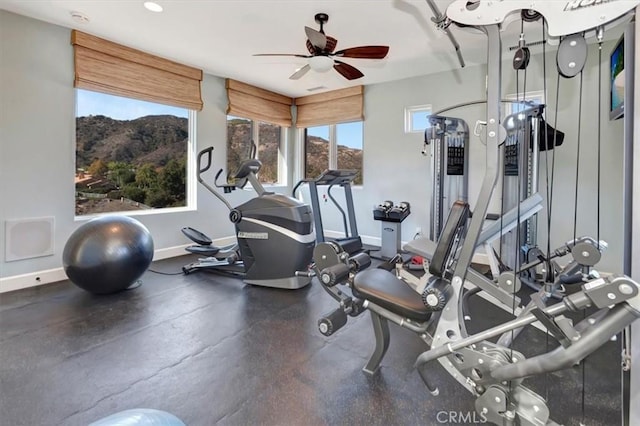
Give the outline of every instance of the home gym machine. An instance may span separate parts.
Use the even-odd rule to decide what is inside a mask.
[[[469,137],[469,130],[465,120],[438,115],[432,115],[428,117],[430,126],[425,129],[423,155],[430,154],[431,178],[432,187],[431,194],[431,224],[429,230],[429,238],[433,241],[437,241],[451,206],[458,200],[468,201],[468,181],[469,151],[468,147]]]
[[[182,267],[185,274],[200,270],[217,271],[241,275],[246,283],[254,285],[286,289],[298,289],[310,283],[310,278],[296,273],[308,270],[315,243],[311,210],[309,206],[291,197],[266,191],[255,175],[260,171],[261,163],[256,159],[249,159],[242,162],[237,172],[230,177],[235,183],[248,181],[257,193],[256,197],[234,208],[223,196],[220,192],[208,184],[201,176],[211,168],[213,147],[209,147],[199,153],[197,177],[200,184],[228,207],[230,221],[234,223],[238,242],[229,246],[217,247],[211,245],[211,239],[192,228],[183,228],[182,233],[198,244],[188,247],[187,251],[207,257]],[[225,182],[221,184],[217,181],[222,172],[222,168],[216,175],[214,185],[226,194],[236,189],[236,184]]]
[[[317,243],[325,242],[325,238],[319,196],[318,187],[327,186],[326,194],[341,214],[344,230],[344,237],[337,238],[333,240],[338,243],[349,253],[356,253],[363,250],[362,242],[357,229],[351,184],[359,172],[356,170],[347,170],[343,169],[331,170],[324,170],[317,178],[309,178],[300,180],[293,189],[292,194],[295,198],[297,191],[304,184],[308,185],[314,220],[315,234]],[[346,206],[347,211],[345,211],[331,193],[331,189],[337,186],[343,189]]]
[[[389,322],[414,332],[430,347],[418,356],[414,365],[431,394],[436,396],[439,391],[427,370],[435,361],[475,398],[475,408],[485,423],[514,426],[559,425],[553,421],[545,399],[524,385],[525,379],[573,367],[595,351],[640,317],[640,284],[626,275],[599,276],[591,273],[604,247],[598,239],[575,236],[556,250],[547,250],[537,262],[545,263],[546,274],[540,279],[541,291],[533,295],[525,310],[513,313],[515,318],[472,334],[468,333],[464,319],[463,289],[468,280],[482,292],[489,292],[516,305],[519,271],[536,266],[536,262],[516,266],[512,274],[497,282],[482,283],[470,267],[472,258],[483,233],[483,226],[490,201],[499,176],[500,148],[508,135],[500,119],[500,100],[502,67],[501,26],[515,14],[529,22],[539,21],[547,36],[561,38],[557,54],[557,69],[565,79],[581,74],[586,62],[587,48],[585,37],[595,32],[601,44],[604,30],[625,21],[640,0],[609,2],[556,2],[456,0],[447,8],[447,16],[436,19],[440,25],[478,26],[488,38],[487,58],[486,170],[472,216],[467,202],[454,203],[434,250],[429,269],[432,278],[421,295],[393,273],[382,269],[366,269],[369,263],[362,253],[351,257],[336,244],[321,243],[314,249],[315,271],[323,288],[340,304],[338,308],[318,321],[320,332],[329,336],[345,325],[349,316],[357,316],[367,309],[370,313],[376,341],[375,349],[363,370],[370,375],[377,372],[388,347],[390,338]],[[537,323],[545,330],[549,341],[557,341],[560,345],[548,344],[530,358],[512,346],[514,334],[522,328]],[[545,292],[559,285],[571,286],[573,290],[556,303],[547,305],[544,300]],[[516,206],[516,230],[523,223],[522,204]],[[554,259],[569,255],[573,258],[563,268]],[[579,312],[582,319],[575,324],[567,315]]]
[[[501,210],[514,208],[525,199],[530,197],[538,192],[538,176],[540,153],[545,151],[548,156],[550,151],[561,145],[564,140],[564,133],[550,126],[543,118],[545,105],[526,104],[522,102],[513,102],[512,105],[515,112],[504,118],[503,123],[506,133],[506,137],[503,148]],[[502,236],[497,250],[490,240],[485,245],[485,251],[494,279],[506,271],[513,271],[520,265],[536,261],[545,255],[538,246],[537,229],[537,215],[532,215]],[[540,286],[536,284],[538,269],[544,268],[543,262],[538,262],[541,267],[524,269],[519,274],[519,280],[535,290],[540,290]],[[556,298],[563,297],[558,291],[550,294]],[[602,249],[606,248],[605,242],[602,242]]]
[[[494,222],[485,224],[477,246],[483,247],[485,256],[481,259],[490,267],[490,274],[497,280],[501,274],[515,268],[517,251],[519,263],[535,262],[540,254],[537,244],[537,214],[541,209],[542,198],[538,193],[538,166],[540,152],[550,150],[563,144],[564,134],[546,123],[543,117],[544,105],[516,101],[502,100],[501,104],[511,104],[516,112],[506,117],[503,121],[506,132],[506,138],[501,150],[503,157],[501,164],[502,181],[501,210],[500,214],[487,214],[486,219]],[[430,261],[435,247],[435,241],[430,238],[420,237],[406,244],[404,250]],[[405,271],[399,271],[399,275],[421,291],[429,278],[428,274],[418,280]],[[528,276],[536,273],[535,268],[522,271],[521,277],[525,283],[536,290],[540,290]],[[434,217],[438,223],[438,215],[447,212],[441,210],[443,202],[437,199],[432,199],[432,206],[436,207]],[[515,221],[517,214],[518,204],[520,204],[520,219],[525,221],[518,225],[520,232],[517,236]],[[460,104],[445,110],[486,102],[482,101]],[[442,227],[436,223],[432,223],[431,236]],[[473,134],[481,136],[477,129],[485,123],[479,121]],[[437,136],[438,132],[428,129],[430,135]],[[433,127],[442,129],[442,124]],[[446,188],[451,188],[444,180]],[[438,190],[437,180],[434,189]],[[469,179],[465,175],[464,183]],[[501,232],[495,232],[499,226]],[[517,241],[520,249],[516,250]]]
[[[543,116],[545,105],[525,105],[515,101],[512,105],[516,111],[505,118],[503,124],[507,134],[503,150],[502,187],[502,210],[512,209],[520,202],[538,192],[538,174],[540,153],[552,150],[563,143],[564,133],[553,128],[544,121]],[[519,235],[516,235],[517,230],[513,230],[502,237],[500,259],[501,264],[513,270],[518,262],[534,260],[536,251],[528,252],[537,246],[537,217],[533,216],[519,225]],[[499,274],[493,264],[492,270],[495,277]],[[520,259],[515,259],[515,254],[519,252]],[[519,241],[520,250],[514,249]]]
[[[423,156],[430,156],[431,185],[430,208],[430,222],[428,236],[417,235],[403,247],[403,252],[413,255],[410,262],[396,262],[397,274],[421,291],[428,277],[418,278],[410,270],[422,270],[428,273],[428,266],[446,218],[453,204],[458,200],[466,201],[468,197],[469,139],[469,131],[467,123],[462,119],[441,115],[446,109],[428,116],[429,125],[424,132],[424,144],[421,152]]]

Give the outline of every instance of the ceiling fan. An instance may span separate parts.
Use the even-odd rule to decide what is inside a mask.
[[[334,58],[382,59],[386,57],[389,47],[387,46],[361,46],[344,49],[334,52],[337,42],[335,38],[325,35],[323,28],[324,24],[328,21],[329,17],[326,13],[319,13],[315,15],[315,22],[321,26],[319,31],[309,27],[305,26],[305,32],[307,37],[306,45],[309,55],[299,54],[256,54],[252,56],[290,56],[310,59],[308,63],[294,72],[289,78],[293,80],[299,79],[311,69],[318,72],[325,72],[333,68],[344,77],[349,80],[354,80],[363,77],[363,73],[353,66]]]

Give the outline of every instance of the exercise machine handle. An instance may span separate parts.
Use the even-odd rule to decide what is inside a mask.
[[[230,211],[234,209],[229,202],[217,191],[212,187],[203,179],[202,174],[209,170],[212,164],[212,153],[214,149],[213,147],[208,147],[199,152],[197,158],[197,179],[206,189],[227,206]],[[225,194],[231,191],[231,187],[228,188],[223,186]],[[214,181],[214,185],[217,186],[216,182],[215,182],[220,174],[220,172],[216,175],[216,179]]]
[[[481,135],[479,128],[481,126],[487,126],[487,121],[477,120],[474,127],[473,133],[475,136],[480,137]]]
[[[198,163],[198,174],[201,174],[206,172],[211,167],[212,161],[212,152],[214,148],[212,147],[208,147],[200,152],[197,159]],[[202,160],[205,155],[206,155],[206,166],[202,167]]]
[[[303,179],[302,179],[295,185],[292,191],[292,197],[296,198],[296,193],[298,189],[302,184],[307,183],[307,180]]]

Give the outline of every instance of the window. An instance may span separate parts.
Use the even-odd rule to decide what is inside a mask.
[[[305,129],[305,178],[314,178],[327,169],[349,169],[358,170],[359,173],[353,183],[360,186],[363,182],[363,121],[312,127]]]
[[[262,167],[257,177],[261,183],[274,184],[282,183],[281,174],[281,152],[282,140],[284,133],[281,126],[233,116],[227,116],[227,173],[234,173],[243,161],[249,158],[252,153],[252,140],[256,147],[256,158],[261,161]]]
[[[305,129],[305,178],[313,178],[317,176],[325,170],[330,168],[330,156],[329,152],[330,148],[329,136],[330,126],[318,126]]]
[[[428,118],[432,111],[431,105],[422,105],[420,106],[414,106],[405,108],[405,133],[420,133],[424,132],[427,127],[429,127]]]
[[[510,115],[527,108],[527,104],[541,105],[545,102],[544,91],[531,91],[524,94],[521,93],[517,94],[510,94],[505,96],[505,100],[514,101],[506,104],[505,111],[505,116]],[[527,103],[522,102],[523,100]]]
[[[187,109],[84,90],[77,88],[76,121],[76,142],[75,211],[78,216],[111,212],[134,211],[175,207],[184,207],[188,205],[188,166],[191,157],[192,143],[190,136],[194,134],[195,113]]]

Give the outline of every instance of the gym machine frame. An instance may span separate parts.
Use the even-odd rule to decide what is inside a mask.
[[[429,237],[432,241],[437,241],[449,210],[455,201],[459,200],[468,201],[469,131],[467,123],[462,119],[437,115],[430,115],[429,120],[430,127],[425,130],[425,144],[430,146],[432,183],[431,202],[431,222]],[[422,153],[426,154],[426,145]]]
[[[355,316],[366,310],[370,310],[377,347],[363,370],[371,375],[377,371],[389,344],[389,321],[414,332],[431,347],[419,356],[415,364],[431,394],[439,393],[424,370],[425,365],[437,360],[451,376],[476,397],[476,410],[489,422],[506,425],[554,425],[544,399],[524,386],[522,380],[527,377],[568,368],[579,362],[640,317],[640,285],[625,275],[613,275],[602,279],[584,274],[603,249],[602,243],[584,236],[568,242],[550,256],[557,257],[571,253],[575,260],[556,275],[557,282],[580,285],[580,289],[547,307],[539,298],[532,298],[534,306],[512,320],[469,336],[463,320],[463,285],[472,275],[469,266],[482,232],[482,226],[498,176],[499,146],[507,136],[500,122],[501,48],[500,27],[513,12],[538,13],[546,19],[548,34],[553,37],[582,33],[618,24],[640,1],[589,3],[588,8],[579,2],[537,2],[514,0],[507,2],[457,0],[448,7],[446,19],[457,24],[482,28],[488,37],[487,124],[487,167],[472,219],[466,203],[455,203],[436,247],[430,269],[433,278],[421,296],[390,272],[380,269],[365,269],[369,263],[364,254],[351,257],[338,246],[328,243],[318,245],[314,251],[315,271],[324,289],[339,302],[340,308],[319,320],[319,330],[328,336],[346,323],[347,315]],[[500,344],[491,343],[487,339],[511,333],[539,321],[561,345],[552,351],[527,359],[521,353]],[[574,326],[563,314],[595,307],[597,312]],[[513,293],[498,287],[498,291],[513,297]],[[344,284],[350,291],[337,287]]]
[[[358,170],[340,169],[327,169],[315,178],[309,178],[300,180],[295,186],[292,191],[292,196],[296,198],[296,193],[299,187],[304,184],[308,184],[313,215],[315,235],[317,243],[325,242],[324,230],[318,191],[318,186],[327,186],[327,196],[332,202],[341,214],[343,222],[345,237],[334,239],[339,243],[350,253],[355,253],[362,250],[362,243],[361,238],[358,233],[355,214],[351,184],[359,172]],[[346,213],[331,193],[331,189],[335,186],[343,187],[347,211]]]

